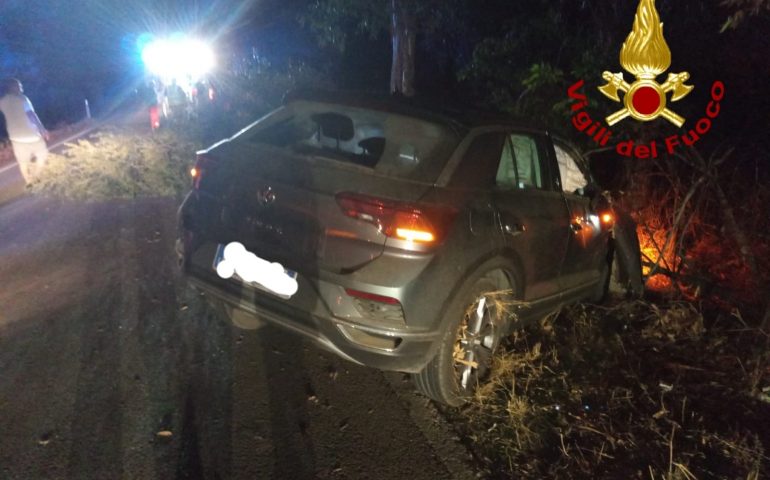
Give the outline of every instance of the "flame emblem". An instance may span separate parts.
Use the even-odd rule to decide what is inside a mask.
[[[656,77],[667,70],[671,63],[671,53],[663,35],[663,24],[655,7],[655,0],[640,0],[634,21],[632,30],[624,42],[620,52],[620,63],[624,70],[635,76],[636,80],[630,84],[625,81],[622,73],[603,72],[602,77],[608,83],[598,88],[600,92],[616,102],[621,102],[618,91],[625,93],[623,100],[624,108],[606,117],[607,125],[612,126],[629,116],[640,121],[649,121],[662,117],[679,127],[684,124],[685,119],[671,110],[666,105],[668,92],[672,92],[671,102],[675,102],[687,95],[695,87],[684,84],[689,78],[689,72],[669,73],[663,85],[657,82]]]

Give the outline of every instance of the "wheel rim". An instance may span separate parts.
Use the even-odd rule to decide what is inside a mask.
[[[496,347],[498,337],[493,303],[483,295],[476,299],[465,315],[461,323],[455,344],[453,355],[457,381],[461,392],[471,392],[480,379],[484,378],[488,371],[492,355]]]

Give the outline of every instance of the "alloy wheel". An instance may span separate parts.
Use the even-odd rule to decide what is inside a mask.
[[[453,353],[454,364],[458,385],[461,391],[468,393],[474,389],[479,381],[484,379],[489,370],[491,359],[499,338],[494,302],[482,294],[468,309],[460,325]]]

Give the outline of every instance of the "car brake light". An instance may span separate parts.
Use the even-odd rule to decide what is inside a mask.
[[[614,221],[614,216],[609,212],[603,212],[600,217],[602,225],[606,227],[610,227],[613,225]]]
[[[439,242],[457,213],[454,209],[423,205],[417,205],[347,192],[336,195],[337,201],[343,211],[347,216],[376,225],[384,235],[412,242],[429,244]]]

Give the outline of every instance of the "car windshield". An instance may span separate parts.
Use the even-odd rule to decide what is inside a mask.
[[[243,137],[253,143],[270,145],[300,154],[322,157],[371,169],[380,174],[424,182],[434,182],[459,141],[458,137],[452,130],[441,124],[407,116],[373,110],[307,101],[298,101],[275,111],[258,121],[245,131]]]

